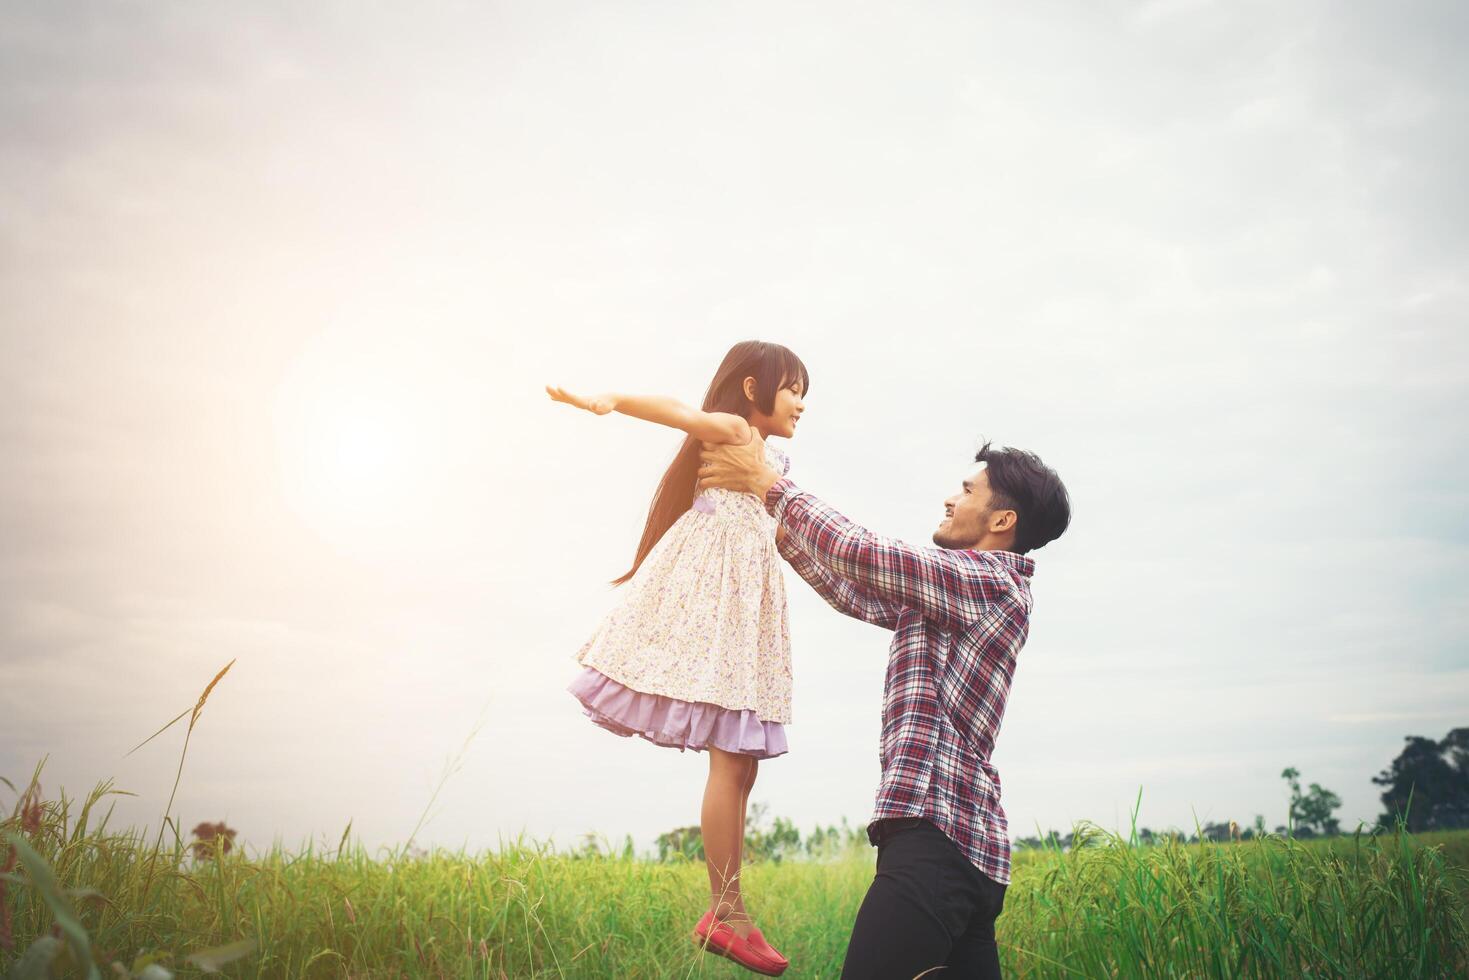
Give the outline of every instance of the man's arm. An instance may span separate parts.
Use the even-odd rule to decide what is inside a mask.
[[[981,552],[914,547],[896,539],[879,536],[844,517],[834,509],[784,478],[769,484],[764,499],[768,511],[774,515],[787,534],[787,546],[799,550],[862,593],[880,601],[917,610],[923,617],[953,630],[979,620],[986,608],[1013,590],[1013,581],[1004,570],[987,561]]]
[[[955,630],[979,619],[986,607],[1012,591],[1014,580],[975,551],[913,547],[895,539],[878,536],[851,521],[764,464],[763,443],[756,432],[746,446],[707,446],[701,455],[700,488],[717,486],[759,496],[787,534],[786,542],[872,598],[917,610],[927,619]]]
[[[843,614],[889,630],[895,629],[903,607],[866,594],[820,565],[793,543],[793,539],[787,536],[780,536],[777,543],[781,554],[798,574],[832,607]]]

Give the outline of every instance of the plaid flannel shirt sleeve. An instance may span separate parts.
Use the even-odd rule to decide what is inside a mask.
[[[795,539],[788,535],[778,543],[779,552],[799,575],[832,607],[843,614],[889,630],[895,629],[902,610],[901,606],[861,591],[850,583],[823,567],[794,543]]]
[[[982,552],[918,547],[875,534],[851,521],[811,494],[801,491],[791,480],[780,479],[766,492],[766,507],[786,531],[788,542],[827,570],[873,598],[918,611],[926,619],[953,631],[980,619],[987,608],[1011,592],[1015,584],[1000,565],[984,560]]]

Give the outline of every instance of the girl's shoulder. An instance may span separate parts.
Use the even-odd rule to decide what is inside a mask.
[[[765,445],[766,463],[783,476],[788,475],[790,467],[790,460],[784,452],[767,441]]]

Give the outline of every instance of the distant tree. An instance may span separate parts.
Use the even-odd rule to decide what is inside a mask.
[[[744,846],[744,855],[747,860],[779,862],[787,856],[794,856],[801,853],[801,834],[791,821],[783,817],[775,817],[767,828],[768,805],[761,803],[750,805]]]
[[[1450,731],[1440,745],[1449,756],[1457,771],[1462,774],[1469,774],[1469,728],[1458,728]]]
[[[1237,825],[1234,821],[1207,823],[1190,839],[1197,844],[1201,839],[1218,843],[1222,843],[1233,839]]]
[[[210,859],[220,855],[229,853],[232,849],[237,832],[221,821],[216,823],[202,822],[195,827],[192,832],[195,840],[189,845],[196,860]]]
[[[700,826],[696,825],[676,828],[656,837],[659,861],[663,862],[678,859],[704,860],[705,856]]]
[[[1290,817],[1295,836],[1312,837],[1318,834],[1332,835],[1339,833],[1339,822],[1331,813],[1342,806],[1340,797],[1316,783],[1310,784],[1309,791],[1303,794],[1300,786],[1298,770],[1291,766],[1282,772],[1282,778],[1286,779],[1291,789]]]
[[[865,827],[855,828],[850,825],[846,817],[843,816],[840,827],[833,825],[824,828],[818,825],[806,837],[803,846],[807,856],[814,858],[827,858],[846,852],[861,844],[866,844],[868,839]]]
[[[1389,829],[1401,818],[1410,832],[1469,827],[1469,728],[1452,729],[1440,742],[1421,736],[1406,736],[1406,746],[1388,768],[1372,779],[1375,784],[1387,787],[1380,796],[1386,810],[1379,818],[1380,825]]]
[[[800,856],[803,851],[801,834],[792,821],[780,816],[768,821],[769,809],[765,803],[753,803],[749,809],[743,856],[746,861],[765,861],[778,862],[788,857]],[[695,825],[676,828],[658,836],[655,841],[658,851],[658,859],[664,862],[683,859],[704,860],[705,854],[700,827]]]
[[[804,842],[804,849],[809,856],[826,856],[836,852],[841,846],[841,835],[839,830],[834,826],[824,828],[819,825],[806,835]]]
[[[593,832],[586,832],[581,835],[582,843],[578,848],[567,853],[570,858],[582,860],[600,860],[620,857],[625,860],[635,860],[636,852],[631,835],[626,835],[620,849],[615,847],[605,835]]]

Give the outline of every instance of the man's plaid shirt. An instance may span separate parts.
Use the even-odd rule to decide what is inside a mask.
[[[894,631],[885,683],[881,748],[882,776],[872,820],[921,816],[939,827],[984,875],[1004,885],[1010,881],[1010,847],[1007,822],[1000,800],[1000,778],[990,759],[1000,726],[1018,654],[1026,638],[1032,603],[1030,584],[1034,561],[1010,552],[919,548],[871,533],[782,478],[766,493],[766,508],[786,531],[780,554],[839,612]]]

